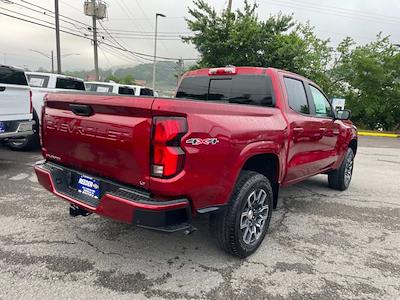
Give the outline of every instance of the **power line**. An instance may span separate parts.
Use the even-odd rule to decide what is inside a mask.
[[[360,10],[352,9],[329,5],[324,5],[322,6],[312,1],[301,1],[300,5],[301,4],[303,4],[313,6],[330,9],[347,13],[351,13],[355,15],[363,15],[369,17],[376,18],[391,19],[394,21],[398,22],[398,17],[390,16],[382,14],[372,13]],[[299,2],[292,1],[294,0],[289,0],[289,2],[295,2],[296,4]]]
[[[28,15],[18,12],[2,7],[0,7],[0,9],[22,16],[30,18],[37,21],[41,21],[40,22],[48,24],[53,25],[53,22],[51,22],[37,18],[33,16]],[[68,28],[66,29],[72,30],[74,29]]]
[[[25,0],[18,0],[20,1],[27,4],[41,9],[51,13],[54,15],[55,14],[54,11],[51,10],[36,4],[30,2]],[[67,16],[59,14],[61,15],[59,16],[69,20],[77,22],[87,27],[91,27],[91,26],[85,23],[75,19],[71,18]]]
[[[387,20],[375,17],[369,16],[358,15],[353,13],[350,13],[344,10],[340,11],[341,10],[334,10],[324,6],[307,4],[300,3],[294,2],[290,2],[290,0],[285,1],[279,0],[280,1],[274,0],[268,0],[268,2],[264,1],[261,2],[280,7],[282,6],[301,9],[302,10],[312,11],[326,15],[328,14],[343,17],[354,19],[354,18],[362,20],[374,21],[382,23],[393,24],[397,25],[399,22]]]
[[[143,56],[142,59],[148,58],[152,58],[153,56],[154,55],[133,51],[128,49],[124,47],[112,45],[108,44],[109,43],[101,42],[104,44],[111,47],[136,55]],[[0,14],[8,17],[40,26],[48,28],[53,30],[56,29],[52,26],[25,19],[15,16],[9,14],[3,13],[0,12]],[[89,40],[93,40],[92,39],[84,35],[79,34],[62,29],[59,30],[62,32],[71,35]],[[178,58],[169,57],[161,56],[157,56],[157,58],[167,60],[178,60]],[[20,14],[26,17],[38,20],[38,19],[24,14]],[[197,60],[197,58],[183,58],[183,60]],[[49,24],[50,22],[39,20],[41,21]],[[70,28],[67,29],[71,30]]]

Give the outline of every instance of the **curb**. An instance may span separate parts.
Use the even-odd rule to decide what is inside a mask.
[[[359,130],[358,135],[363,136],[380,137],[400,138],[400,134],[377,132],[366,132],[360,131]]]

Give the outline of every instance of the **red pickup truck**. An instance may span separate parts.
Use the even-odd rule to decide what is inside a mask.
[[[318,86],[309,80],[298,75],[273,68],[241,67],[227,67],[190,71],[184,75],[178,87],[175,98],[117,96],[105,93],[54,93],[46,96],[42,119],[42,150],[45,160],[34,167],[40,184],[53,193],[70,202],[70,214],[74,216],[95,213],[120,221],[169,232],[191,228],[190,222],[193,217],[209,213],[211,230],[222,249],[240,257],[247,257],[259,247],[268,229],[272,211],[277,206],[279,187],[299,182],[311,176],[322,173],[327,174],[330,187],[340,190],[347,189],[351,181],[354,157],[357,150],[357,131],[349,120],[350,112],[346,110],[335,112],[327,98]]]

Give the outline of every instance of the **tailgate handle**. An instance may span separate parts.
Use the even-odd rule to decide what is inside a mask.
[[[75,104],[69,104],[69,106],[72,112],[77,115],[82,116],[88,116],[92,115],[93,112],[91,107],[89,105]]]
[[[0,86],[0,92],[1,92],[5,91],[6,87]]]

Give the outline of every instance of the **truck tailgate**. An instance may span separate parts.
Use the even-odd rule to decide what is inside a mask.
[[[67,93],[57,94],[47,94],[43,118],[43,154],[47,159],[77,170],[84,170],[84,174],[100,176],[142,188],[148,188],[149,181],[150,163],[151,112],[151,108],[154,98],[138,97]]]

